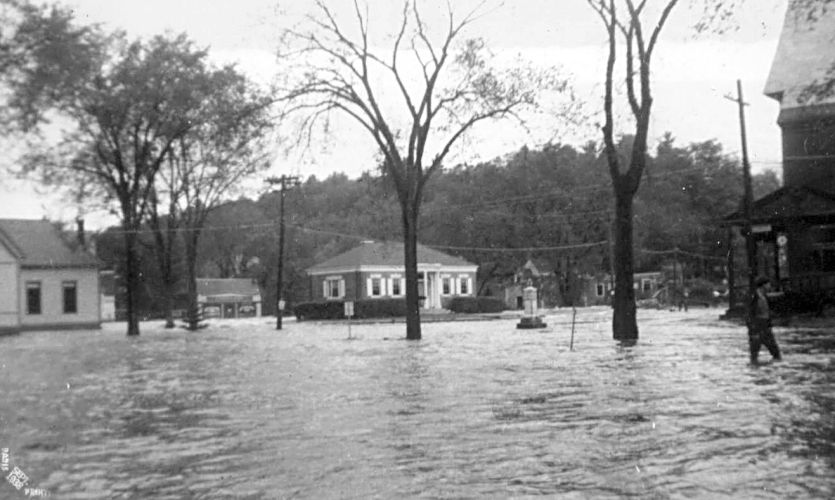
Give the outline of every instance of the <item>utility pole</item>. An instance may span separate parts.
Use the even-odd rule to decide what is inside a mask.
[[[753,197],[750,165],[748,157],[744,107],[748,104],[744,103],[741,80],[737,80],[737,98],[724,96],[728,99],[738,104],[741,135],[744,191],[743,204],[743,215],[744,219],[743,232],[746,243],[746,255],[748,267],[748,287],[746,315],[749,331],[749,343],[751,339],[751,321],[755,313],[755,302],[756,256],[756,244],[753,238],[752,227],[752,213]]]
[[[281,185],[280,192],[279,240],[278,261],[276,295],[276,330],[282,330],[282,323],[283,307],[284,303],[282,299],[283,281],[284,248],[285,230],[285,193],[289,187],[294,187],[299,185],[299,180],[298,176],[289,176],[283,175],[280,177],[271,177],[264,180],[272,186],[277,184]]]

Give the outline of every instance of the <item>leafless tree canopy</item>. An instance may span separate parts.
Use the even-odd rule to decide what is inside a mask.
[[[400,21],[388,47],[375,46],[372,39],[371,18],[366,7],[355,1],[353,23],[341,22],[324,2],[316,1],[318,15],[308,17],[307,30],[294,30],[288,33],[289,44],[300,47],[292,56],[304,61],[304,78],[287,90],[288,113],[303,112],[305,139],[336,110],[355,119],[371,135],[387,163],[398,187],[407,181],[408,172],[398,167],[414,170],[413,174],[428,175],[439,167],[457,140],[477,123],[491,118],[520,117],[519,112],[534,105],[541,89],[565,90],[566,83],[553,72],[539,71],[528,68],[495,69],[489,65],[490,55],[481,39],[462,39],[465,28],[479,17],[476,10],[459,19],[449,7],[445,29],[440,37],[434,37],[426,27],[418,2],[404,1]],[[396,112],[392,112],[390,103],[398,101]]]

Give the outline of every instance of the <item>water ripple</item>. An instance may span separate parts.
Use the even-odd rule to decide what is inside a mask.
[[[820,498],[835,497],[835,341],[830,332],[790,327],[776,329],[786,361],[752,368],[746,361],[746,337],[740,327],[715,320],[718,311],[641,312],[641,341],[632,346],[611,341],[607,310],[583,310],[572,353],[565,316],[545,319],[552,327],[541,331],[517,331],[514,320],[426,324],[421,342],[390,342],[403,336],[403,325],[354,325],[350,342],[344,324],[290,323],[277,333],[268,319],[235,325],[221,323],[195,334],[144,325],[140,338],[125,339],[118,324],[94,332],[47,332],[0,338],[0,445],[9,448],[11,461],[31,477],[30,486],[44,488],[57,498],[455,498],[557,496],[564,498]]]

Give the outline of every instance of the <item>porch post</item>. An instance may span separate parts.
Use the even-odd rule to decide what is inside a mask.
[[[775,276],[776,281],[779,287],[781,282],[780,266],[779,247],[777,239],[777,232],[772,225],[772,236],[771,241],[773,245],[773,252]]]
[[[441,280],[440,275],[441,273],[439,268],[435,274],[435,278],[434,293],[436,298],[435,303],[435,309],[442,309],[441,288]]]

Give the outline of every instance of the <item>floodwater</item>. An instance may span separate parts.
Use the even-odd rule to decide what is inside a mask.
[[[581,310],[572,352],[568,312],[548,317],[546,330],[516,330],[516,319],[424,324],[424,340],[407,343],[403,324],[353,325],[349,341],[347,324],[285,323],[284,331],[274,331],[270,317],[238,323],[217,322],[202,332],[164,331],[157,323],[146,323],[140,338],[125,338],[122,325],[110,324],[100,331],[34,332],[0,339],[0,443],[10,466],[26,474],[28,487],[56,498],[82,499],[113,498],[496,498],[545,496],[565,498],[834,498],[835,487],[835,334],[824,329],[777,328],[785,361],[756,367],[748,364],[745,333],[740,326],[718,321],[719,309],[684,312],[640,311],[641,340],[632,347],[612,342],[607,309]],[[25,492],[2,480],[1,498],[24,498]]]

